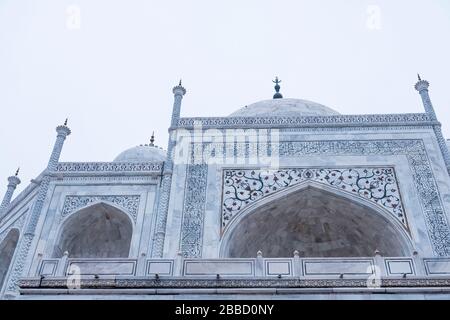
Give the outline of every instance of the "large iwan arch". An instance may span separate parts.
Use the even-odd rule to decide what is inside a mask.
[[[128,257],[130,249],[133,229],[132,223],[128,215],[119,209],[111,205],[104,203],[98,203],[83,209],[73,214],[64,222],[59,234],[58,240],[55,246],[54,257],[61,257],[66,250],[71,258],[121,258]]]
[[[223,235],[220,252],[220,256],[234,258],[255,257],[260,249],[265,257],[292,257],[294,251],[298,250],[301,256],[308,257],[366,257],[373,256],[375,251],[379,250],[383,256],[409,256],[413,250],[411,239],[403,226],[387,212],[366,200],[355,197],[318,183],[311,182],[273,195],[272,197],[262,200],[243,210],[230,224]]]
[[[12,260],[17,246],[20,234],[17,229],[11,229],[5,238],[0,244],[0,291],[5,280]]]

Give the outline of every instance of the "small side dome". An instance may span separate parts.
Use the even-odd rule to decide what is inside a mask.
[[[146,145],[141,145],[126,150],[119,154],[112,162],[161,162],[166,160],[166,153],[163,149],[156,146]]]

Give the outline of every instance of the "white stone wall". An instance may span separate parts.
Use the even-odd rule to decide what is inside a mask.
[[[24,275],[35,276],[41,260],[51,258],[62,225],[69,216],[76,213],[82,206],[63,215],[66,197],[95,197],[94,203],[108,197],[139,196],[139,207],[132,213],[118,204],[118,208],[124,209],[133,221],[133,233],[129,258],[134,259],[150,258],[155,225],[161,175],[155,174],[141,175],[117,172],[113,175],[107,174],[56,175],[52,177],[48,192],[24,268]],[[413,177],[410,162],[405,154],[380,155],[351,153],[351,155],[341,155],[333,156],[318,154],[284,156],[280,158],[280,167],[287,168],[303,167],[330,168],[374,167],[381,166],[394,167],[413,245],[422,257],[436,257],[425,219],[426,215]],[[450,181],[440,149],[432,129],[428,128],[410,128],[384,129],[318,130],[294,129],[282,130],[280,136],[281,142],[372,140],[387,141],[409,139],[423,141],[426,153],[439,194],[439,199],[448,223],[450,219]],[[209,165],[206,176],[204,201],[194,204],[201,211],[203,220],[200,243],[200,257],[207,259],[219,258],[223,239],[221,232],[223,170],[229,168],[255,168],[259,165],[225,164]],[[163,258],[175,259],[182,250],[183,242],[183,222],[190,204],[187,195],[189,188],[188,172],[189,166],[185,163],[175,163],[172,180]],[[13,228],[18,228],[22,236],[34,198],[39,188],[36,188],[20,201],[16,201],[6,216],[0,223],[0,240]],[[6,293],[7,279],[0,294]],[[187,134],[186,131],[178,130],[177,135]],[[14,268],[15,259],[13,259],[10,270]]]
[[[414,182],[410,165],[407,157],[403,154],[383,155],[353,154],[333,156],[315,155],[280,157],[280,167],[322,167],[326,168],[339,167],[365,167],[388,166],[394,167],[396,173],[413,244],[422,256],[435,256],[425,221],[425,213]],[[439,191],[443,209],[449,222],[450,202],[450,182],[441,153],[432,129],[428,128],[414,128],[408,129],[403,128],[395,129],[384,129],[324,131],[286,130],[280,134],[280,141],[324,141],[337,140],[344,141],[353,140],[357,141],[368,140],[403,140],[410,139],[423,141],[432,171]],[[204,205],[204,214],[201,258],[218,258],[222,239],[220,232],[221,228],[221,218],[222,174],[224,168],[254,168],[255,165],[248,166],[244,165],[217,164],[208,166],[206,201]],[[186,200],[186,184],[187,166],[183,164],[176,164],[173,177],[166,238],[165,257],[174,258],[181,248],[182,236],[183,207]],[[184,130],[182,134],[187,134]]]
[[[79,210],[87,206],[82,206],[67,214],[63,214],[66,197],[79,197],[83,199],[90,198],[95,199],[88,206],[103,201],[114,206],[126,213],[133,222],[133,231],[129,256],[131,258],[137,258],[140,254],[150,255],[152,229],[154,225],[155,215],[154,217],[156,197],[158,190],[158,178],[146,179],[136,179],[132,181],[123,180],[115,183],[107,182],[97,182],[97,179],[87,180],[80,183],[75,183],[71,181],[53,181],[50,188],[37,229],[33,252],[30,256],[28,272],[29,275],[34,275],[42,258],[48,258],[52,257],[54,249],[57,244],[61,227],[68,218]],[[130,209],[120,205],[116,205],[109,201],[126,196],[139,196],[139,204],[137,209],[133,207],[134,217]]]
[[[28,220],[30,211],[38,191],[32,184],[29,190],[24,190],[24,192],[18,196],[20,199],[13,201],[12,206],[10,207],[8,212],[0,222],[0,241],[1,243],[12,229],[16,229],[20,232],[19,239],[19,244],[22,239],[23,234]],[[9,294],[8,286],[9,286],[13,268],[16,262],[18,254],[18,250],[15,250],[12,260],[9,267],[9,271],[6,276],[3,285],[0,289],[0,298],[5,294]]]

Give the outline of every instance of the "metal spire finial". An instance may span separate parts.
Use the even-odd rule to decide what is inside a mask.
[[[420,74],[417,74],[419,82],[420,81],[422,81]]]
[[[273,97],[273,99],[278,99],[283,98],[282,94],[280,92],[279,94],[280,88],[279,82],[280,83],[281,83],[281,79],[280,81],[276,75],[275,80],[272,80],[273,83],[275,83],[275,85],[274,87],[276,92]]]
[[[271,80],[276,84],[278,84],[282,82],[281,79],[280,81],[276,75],[275,80]]]
[[[154,136],[154,132],[153,130],[150,140],[150,146],[154,146],[154,142],[155,140]]]
[[[182,86],[182,79],[180,79],[179,84],[179,86]]]
[[[68,122],[68,118],[66,118],[64,124],[64,126],[67,126]]]
[[[20,167],[19,166],[15,173],[16,178],[17,177],[20,171]]]

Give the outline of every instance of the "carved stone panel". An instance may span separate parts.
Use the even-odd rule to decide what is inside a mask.
[[[93,203],[104,201],[114,204],[122,208],[127,212],[133,217],[133,221],[136,222],[137,217],[139,208],[140,199],[140,195],[113,195],[101,196],[97,195],[87,196],[74,196],[66,196],[61,214],[64,217],[79,209],[87,206]]]
[[[388,211],[407,228],[406,220],[394,168],[388,167],[379,167],[373,168],[366,167],[362,168],[294,168],[280,169],[275,171],[252,169],[226,169],[223,174],[222,215],[222,228],[224,229],[240,211],[249,205],[269,195],[307,181],[313,181],[330,186],[340,191],[347,192],[373,202]]]

